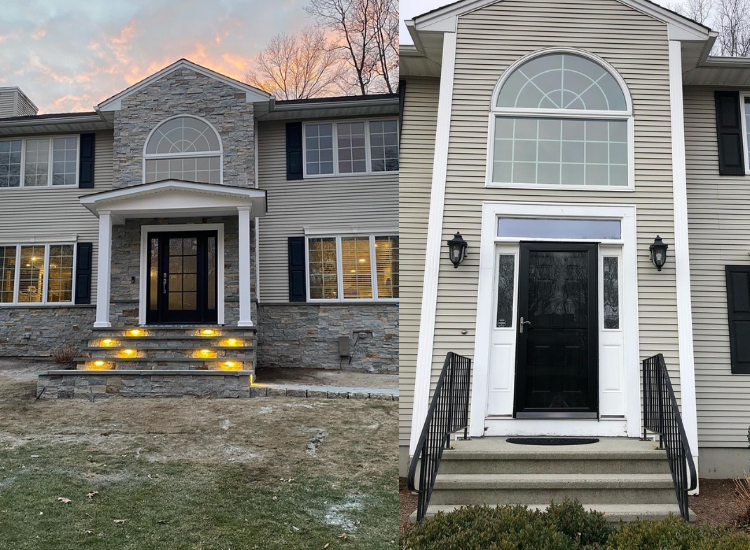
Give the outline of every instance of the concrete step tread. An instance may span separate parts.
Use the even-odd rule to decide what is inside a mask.
[[[653,450],[615,451],[567,451],[553,454],[553,453],[528,450],[514,452],[510,451],[486,451],[456,450],[450,449],[443,452],[442,461],[449,460],[495,460],[499,461],[526,460],[542,461],[575,460],[666,460],[666,451],[657,449]]]
[[[226,357],[210,358],[182,357],[132,357],[128,358],[116,357],[77,357],[72,360],[75,362],[88,362],[94,360],[105,360],[109,362],[222,362],[226,361],[245,362],[251,361],[251,359],[243,358]]]
[[[582,474],[438,474],[435,483],[435,489],[492,489],[515,488],[606,488],[610,487],[645,488],[661,489],[674,487],[671,474],[600,474],[584,473]]]
[[[225,340],[229,338],[234,338],[238,340],[254,340],[256,335],[232,335],[231,333],[218,336],[179,335],[158,336],[150,335],[135,336],[118,334],[108,337],[114,340],[141,341],[172,341],[185,340],[209,342],[219,340]],[[89,340],[97,342],[104,338],[104,337]]]
[[[627,522],[634,521],[639,518],[652,520],[666,518],[669,514],[680,515],[679,505],[675,504],[582,504],[585,510],[595,510],[604,514],[607,520],[613,522],[623,521]],[[439,512],[449,513],[466,506],[460,505],[429,505],[427,510],[426,517],[431,518]],[[531,504],[526,507],[535,510],[544,510],[549,506],[545,504]],[[411,524],[416,523],[416,511],[410,515],[409,520]],[[690,520],[695,522],[695,513],[690,509]]]
[[[85,347],[80,351],[120,351],[124,349],[134,349],[143,351],[162,350],[166,351],[173,350],[198,350],[202,349],[225,350],[243,351],[255,349],[255,346],[225,346],[207,345],[184,346],[177,346],[171,345],[167,347],[151,347],[137,346],[137,345],[129,347],[123,346],[95,346]]]

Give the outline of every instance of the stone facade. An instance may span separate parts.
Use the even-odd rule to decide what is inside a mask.
[[[92,329],[95,318],[95,306],[54,307],[14,307],[0,308],[0,357],[50,357],[53,350],[68,344],[77,350],[81,349],[92,335]]]
[[[233,186],[254,187],[255,160],[254,112],[252,103],[246,103],[246,94],[232,86],[189,69],[182,68],[173,71],[133,94],[123,99],[120,110],[115,112],[114,139],[114,187],[120,187],[141,184],[143,180],[143,152],[147,137],[153,129],[166,119],[181,114],[199,116],[212,124],[219,134],[223,148],[223,184]]]
[[[129,219],[125,224],[113,226],[111,282],[111,306],[110,321],[113,327],[138,326],[139,314],[140,260],[141,232],[141,225],[206,224],[224,223],[224,260],[225,325],[236,325],[239,318],[239,240],[237,215],[224,217],[152,219]],[[255,299],[256,295],[255,270],[255,248],[254,224],[251,224],[250,233],[251,257],[251,298],[253,302],[252,317],[256,319]]]
[[[260,304],[258,319],[258,367],[294,367],[336,369],[373,372],[398,372],[398,304]],[[339,340],[340,336],[348,336],[350,341],[351,364],[348,357],[339,357]],[[365,334],[363,339],[358,334]]]
[[[231,398],[250,397],[250,373],[216,373],[188,374],[165,371],[156,371],[145,374],[139,374],[112,372],[105,374],[95,371],[87,372],[75,371],[71,372],[59,371],[50,371],[39,375],[37,386],[37,395],[47,399],[64,398],[80,398],[94,400],[116,396],[125,397],[176,397],[189,396]]]

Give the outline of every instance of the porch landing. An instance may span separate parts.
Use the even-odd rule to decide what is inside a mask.
[[[665,452],[654,442],[623,438],[600,438],[599,442],[586,445],[554,446],[521,445],[508,443],[504,437],[487,437],[467,441],[461,440],[453,441],[450,449],[444,451],[426,517],[432,517],[438,512],[446,512],[468,505],[491,505],[521,504],[533,509],[544,509],[552,502],[562,502],[564,498],[577,499],[586,508],[604,513],[609,521],[633,521],[638,518],[656,519],[680,513]],[[416,522],[416,511],[409,519]]]

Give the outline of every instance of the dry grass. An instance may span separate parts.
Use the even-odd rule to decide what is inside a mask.
[[[150,548],[155,530],[165,532],[165,541],[177,537],[174,544],[159,548],[266,548],[321,547],[326,543],[364,549],[395,548],[397,537],[397,403],[382,401],[290,399],[213,400],[209,399],[111,399],[92,403],[84,400],[35,400],[35,380],[6,377],[0,371],[0,464],[17,464],[14,471],[0,469],[0,528],[7,540],[23,540],[34,533],[42,503],[61,515],[58,522],[44,528],[55,535],[55,545],[46,546],[31,538],[25,548],[76,548],[91,510],[54,506],[54,498],[84,482],[88,472],[110,489],[101,492],[101,506],[110,506],[110,514],[129,513],[133,524],[141,522],[129,532],[133,548]],[[188,517],[170,518],[169,529],[155,519],[165,507],[182,510],[186,503],[245,509],[244,516],[235,518],[228,510],[226,522],[239,522],[232,530],[196,523]],[[143,498],[145,473],[172,477],[172,482],[153,494],[154,500],[165,499],[151,517],[133,503]],[[346,539],[337,537],[345,529],[336,518],[336,509],[348,510],[363,523]],[[268,512],[271,493],[294,503]],[[180,540],[181,532],[210,542],[196,547]],[[366,503],[367,512],[357,512],[358,502],[349,502],[353,497]],[[105,533],[104,538],[112,543],[97,548],[121,548]],[[29,494],[44,502],[32,504],[25,500]],[[337,502],[332,520],[326,508]],[[313,452],[309,446],[313,440],[321,442]],[[247,521],[254,521],[254,529],[247,529]],[[181,514],[190,517],[191,508]]]
[[[67,343],[66,345],[55,348],[51,351],[51,355],[55,363],[62,364],[72,364],[74,359],[78,355],[78,351],[74,347]]]

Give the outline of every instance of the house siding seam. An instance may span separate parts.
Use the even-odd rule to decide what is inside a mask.
[[[471,254],[472,242],[475,248],[480,241],[482,201],[531,202],[567,202],[589,204],[634,204],[637,208],[638,294],[640,358],[663,352],[679,399],[679,363],[675,272],[673,261],[658,273],[650,262],[647,248],[658,233],[669,243],[674,243],[671,148],[668,34],[666,25],[614,0],[564,0],[553,2],[538,0],[505,0],[459,17],[442,241],[449,239],[458,230],[469,243],[469,255],[459,270],[455,270],[444,254],[441,258],[436,316],[431,392],[446,354],[449,350],[472,358],[474,349],[479,254]],[[633,98],[635,121],[635,192],[624,192],[485,188],[488,113],[495,84],[508,66],[523,56],[543,48],[567,47],[589,50],[614,66],[628,84]],[[409,398],[404,395],[402,407],[411,407]],[[403,271],[405,280],[413,274]],[[404,122],[409,116],[407,103]],[[402,428],[401,439],[408,438]]]
[[[748,265],[750,259],[750,176],[719,176],[714,89],[709,87],[684,87],[688,219],[690,249],[692,306],[699,444],[700,448],[748,448],[747,434],[750,423],[750,376],[731,373],[725,265]],[[743,467],[738,460],[735,475]]]
[[[408,448],[410,435],[422,297],[422,290],[430,201],[432,168],[434,152],[440,80],[436,78],[408,78],[404,105],[400,155],[401,159],[399,195],[399,213],[401,288],[399,326],[399,445]]]

